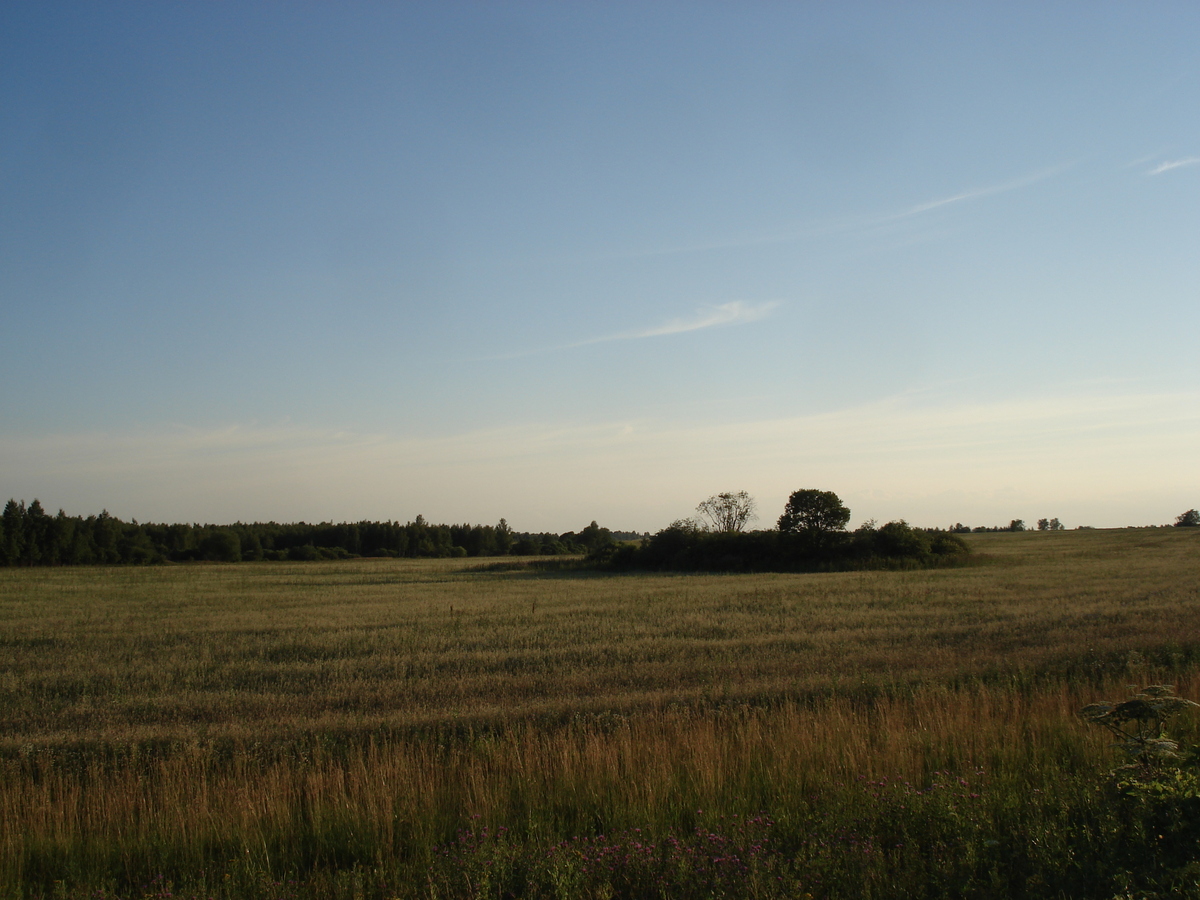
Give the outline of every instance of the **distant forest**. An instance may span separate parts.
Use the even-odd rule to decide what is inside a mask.
[[[193,561],[291,560],[296,561],[361,557],[481,557],[514,555],[551,555],[590,553],[614,541],[641,538],[641,534],[610,531],[593,522],[579,532],[561,534],[514,532],[502,518],[497,525],[433,525],[420,516],[408,523],[368,521],[352,523],[237,523],[230,525],[127,523],[105,512],[85,517],[47,514],[36,498],[31,504],[9,500],[0,517],[0,566],[35,566],[107,564],[146,564]]]

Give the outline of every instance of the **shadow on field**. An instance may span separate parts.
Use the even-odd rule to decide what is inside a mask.
[[[567,579],[576,580],[600,578],[613,578],[622,573],[597,568],[580,557],[563,558],[559,557],[512,560],[468,566],[461,570],[465,574],[497,574],[523,577],[529,579]]]
[[[892,560],[851,561],[789,568],[778,567],[746,568],[732,564],[726,568],[718,566],[700,568],[670,567],[639,569],[617,569],[603,563],[598,565],[584,558],[565,558],[557,557],[502,561],[464,567],[460,572],[467,575],[486,574],[513,576],[530,580],[570,580],[611,579],[623,577],[721,575],[792,574],[804,575],[878,571],[927,570],[991,566],[1018,567],[1026,562],[1024,557],[986,554],[970,554],[926,563],[921,565]]]

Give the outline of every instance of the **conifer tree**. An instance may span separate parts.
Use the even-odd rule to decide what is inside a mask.
[[[19,504],[15,499],[10,499],[6,504],[0,519],[3,525],[3,539],[0,543],[0,552],[6,565],[20,564],[24,548],[24,529],[25,507],[23,501]]]

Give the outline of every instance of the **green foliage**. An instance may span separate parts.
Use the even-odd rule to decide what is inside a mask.
[[[200,559],[219,562],[237,562],[241,560],[241,544],[238,535],[227,530],[212,530],[199,541],[198,551]]]
[[[312,543],[289,548],[286,552],[288,559],[292,561],[316,561],[322,558],[318,549]]]
[[[1104,858],[1114,885],[1124,897],[1196,897],[1200,892],[1200,779],[1195,748],[1184,748],[1166,732],[1167,723],[1178,714],[1200,708],[1200,704],[1176,696],[1174,686],[1162,684],[1137,689],[1130,698],[1118,703],[1104,701],[1087,705],[1079,713],[1087,722],[1101,726],[1117,737],[1116,747],[1131,761],[1111,772],[1104,793],[1116,817]]]
[[[590,524],[579,533],[577,540],[588,552],[593,552],[601,547],[613,543],[612,533],[609,529],[600,527],[594,519]]]
[[[25,506],[22,501],[19,505],[15,499],[10,499],[7,503],[0,518],[0,560],[6,565],[15,565],[21,563],[25,544],[25,530],[24,526],[25,512]]]
[[[498,555],[507,555],[512,547],[514,542],[514,538],[513,531],[504,518],[501,518],[494,530],[494,544]]]
[[[778,529],[782,532],[806,532],[812,534],[821,534],[843,530],[849,521],[851,513],[834,492],[812,489],[804,489],[792,493],[778,522]]]
[[[871,547],[877,556],[889,559],[925,559],[931,552],[930,542],[927,537],[910,526],[902,519],[885,524],[874,531],[870,536]]]
[[[1174,524],[1178,527],[1200,527],[1200,510],[1192,508],[1179,515]]]

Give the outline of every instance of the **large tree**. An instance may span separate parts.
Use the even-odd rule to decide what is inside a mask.
[[[723,492],[712,496],[700,503],[695,510],[703,518],[708,530],[725,533],[742,532],[747,523],[757,518],[755,500],[745,491],[734,492]]]
[[[843,530],[849,521],[851,513],[834,492],[814,489],[803,489],[792,493],[778,522],[778,527],[781,532],[824,534]]]

